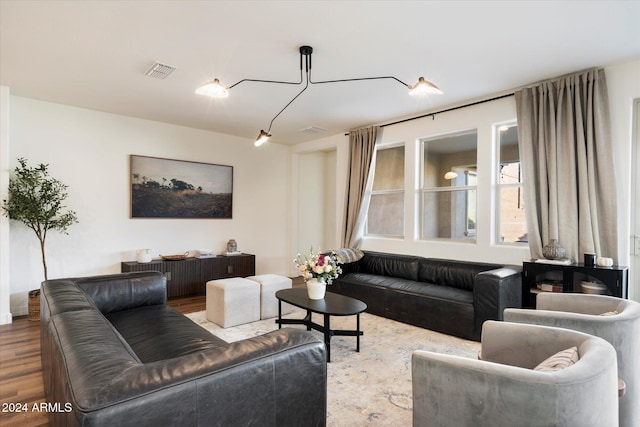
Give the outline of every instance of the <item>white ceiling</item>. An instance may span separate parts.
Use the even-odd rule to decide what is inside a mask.
[[[640,58],[640,1],[440,1],[56,1],[0,0],[0,84],[10,87],[12,94],[98,110],[225,133],[253,139],[302,87],[248,82],[233,88],[226,100],[211,99],[193,94],[197,87],[215,77],[228,86],[244,78],[297,81],[299,77],[299,45],[313,46],[313,80],[326,80],[390,75],[412,85],[420,75],[440,86],[445,94],[416,99],[407,95],[406,88],[392,80],[313,85],[273,122],[273,143],[293,144],[372,124],[380,124],[470,100],[492,96],[532,83],[576,71]],[[165,80],[152,79],[144,74],[155,61],[178,68]],[[311,126],[328,129],[324,134],[306,134],[298,130]]]

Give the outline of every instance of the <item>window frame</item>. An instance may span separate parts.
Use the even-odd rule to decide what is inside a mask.
[[[467,220],[465,226],[465,236],[477,236],[477,214],[478,210],[477,201],[477,171],[465,170],[466,180],[468,184],[470,174],[471,175],[474,175],[476,182],[475,186],[476,195],[475,199],[476,205],[475,214],[474,229],[469,228],[469,210],[470,205],[469,201],[470,199],[468,191],[466,194],[465,213],[465,217]],[[468,188],[472,186],[467,185]]]

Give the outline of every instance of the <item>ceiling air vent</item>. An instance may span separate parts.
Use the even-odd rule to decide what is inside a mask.
[[[299,132],[303,133],[314,134],[322,133],[327,131],[327,129],[319,127],[313,126],[309,126],[299,130]]]
[[[155,78],[160,79],[164,79],[172,73],[176,68],[172,66],[164,64],[159,63],[155,63],[146,73],[146,75]]]

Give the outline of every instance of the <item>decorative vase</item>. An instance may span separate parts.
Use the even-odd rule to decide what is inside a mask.
[[[140,263],[148,263],[152,261],[151,249],[139,249],[141,250],[137,250],[137,262]]]
[[[307,280],[306,284],[307,286],[307,290],[309,299],[315,300],[319,300],[324,298],[326,290],[326,283],[323,281],[316,278],[312,278]]]
[[[564,248],[558,244],[558,239],[551,239],[549,243],[543,247],[542,252],[543,256],[547,259],[554,260],[565,258],[566,252]]]
[[[227,252],[232,253],[237,252],[237,243],[234,239],[230,239],[227,244]]]

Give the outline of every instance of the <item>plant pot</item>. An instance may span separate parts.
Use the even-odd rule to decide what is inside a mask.
[[[33,290],[28,293],[28,321],[40,321],[40,289],[36,290]]]
[[[312,278],[307,280],[306,284],[307,286],[307,290],[309,299],[315,300],[319,300],[324,298],[326,290],[326,283],[316,278]]]

